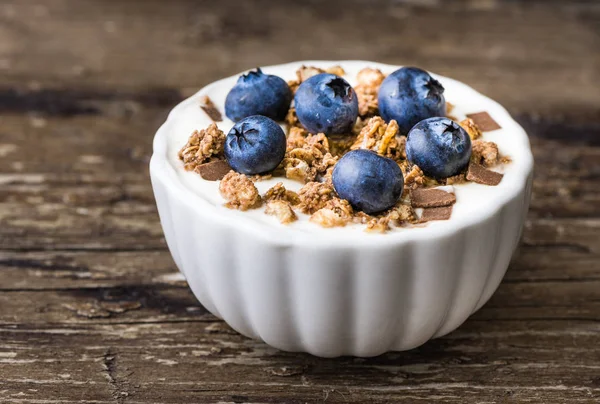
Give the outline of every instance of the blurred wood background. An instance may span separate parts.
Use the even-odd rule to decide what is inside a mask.
[[[598,403],[600,399],[600,5],[598,1],[382,1],[315,1],[1,0],[0,5],[0,401],[8,403],[134,403],[275,402],[382,403],[386,402],[495,403]],[[363,59],[419,66],[466,82],[505,105],[529,132],[537,164],[532,205],[521,245],[500,288],[488,304],[458,330],[410,352],[392,353],[370,359],[342,358],[328,361],[302,354],[283,353],[238,335],[200,306],[179,276],[166,248],[154,204],[147,169],[153,134],[174,104],[211,81],[255,66],[318,58],[325,59]]]

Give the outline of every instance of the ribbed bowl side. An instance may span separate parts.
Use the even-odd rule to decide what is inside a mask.
[[[407,350],[418,346],[430,339],[451,332],[487,301],[498,286],[507,268],[520,234],[529,199],[530,185],[489,218],[445,236],[393,245],[348,248],[338,245],[305,247],[301,245],[287,247],[274,244],[206,218],[195,209],[172,194],[159,177],[152,175],[153,185],[161,221],[169,248],[177,265],[184,274],[194,294],[207,309],[244,335],[262,340],[274,347],[288,351],[304,351],[318,356],[333,357],[342,355],[373,356],[392,350]]]

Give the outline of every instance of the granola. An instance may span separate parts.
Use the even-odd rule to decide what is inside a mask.
[[[472,148],[471,161],[481,164],[486,167],[491,167],[495,165],[499,162],[499,151],[497,145],[493,142],[481,140],[476,140],[472,142]]]
[[[357,95],[359,107],[359,115],[362,117],[368,117],[378,114],[378,94],[379,88],[386,76],[378,69],[370,68],[363,68],[357,75],[357,84],[354,88]]]
[[[306,139],[309,134],[304,128],[298,127],[290,127],[287,138],[287,142],[286,151],[290,151],[297,148],[302,148],[306,143]]]
[[[362,149],[366,149],[374,151],[381,155],[398,161],[405,158],[405,149],[404,151],[405,140],[401,141],[398,140],[399,128],[396,120],[392,120],[387,124],[380,116],[376,116],[369,119],[354,142],[350,149],[353,150]]]
[[[324,203],[323,207],[312,214],[309,220],[322,226],[323,227],[342,227],[352,222],[353,216],[353,209],[348,201],[336,197]]]
[[[288,140],[288,151],[282,162],[282,166],[285,172],[287,178],[298,180],[302,182],[307,183],[318,179],[323,180],[330,178],[333,167],[337,161],[337,157],[334,157],[329,151],[329,142],[327,138],[324,134],[308,135],[304,137],[304,133],[299,130],[291,132],[291,136]]]
[[[272,200],[267,203],[265,214],[272,215],[278,218],[279,222],[283,224],[288,224],[293,222],[297,220],[297,216],[292,208],[291,204],[284,200]]]
[[[190,171],[194,171],[197,166],[217,159],[223,159],[224,144],[226,136],[213,122],[208,128],[193,132],[186,144],[178,153],[179,158],[183,161],[185,170]]]
[[[245,175],[231,171],[220,181],[219,190],[222,196],[227,202],[225,206],[232,209],[236,209],[244,211],[251,209],[260,207],[262,201],[259,193],[253,182]]]
[[[426,176],[423,172],[418,166],[406,161],[400,166],[404,174],[404,184],[405,188],[410,189],[414,189],[422,187],[432,186],[443,185],[443,183],[436,180],[436,179]]]
[[[400,226],[404,224],[416,223],[418,219],[413,209],[410,204],[406,203],[406,201],[400,201],[396,206],[384,213],[376,216],[364,215],[360,218],[363,223],[367,222],[365,232],[378,233],[384,233],[392,229],[392,228]]]
[[[468,133],[472,141],[478,139],[482,137],[482,132],[475,122],[470,118],[466,118],[459,123],[462,128]]]
[[[282,182],[279,182],[268,190],[263,197],[264,202],[276,201],[279,200],[287,202],[294,206],[300,204],[300,197],[296,192],[286,189]]]
[[[333,187],[333,186],[328,183],[309,182],[300,189],[298,194],[301,202],[300,207],[303,213],[308,214],[312,214],[325,207],[327,203],[337,196]]]
[[[286,115],[285,119],[285,123],[287,124],[289,128],[299,127],[301,128],[296,112],[295,107],[291,106],[293,107],[290,107]]]

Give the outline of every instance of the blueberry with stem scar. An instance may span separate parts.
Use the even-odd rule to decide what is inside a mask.
[[[415,125],[408,134],[406,145],[406,154],[409,161],[416,165],[428,176],[441,179],[456,175],[466,168],[470,160],[472,149],[470,137],[460,125],[448,118],[442,117],[433,117],[422,121]]]
[[[289,109],[292,98],[292,93],[287,83],[281,78],[277,76],[264,74],[259,67],[255,71],[251,71],[239,77],[237,82],[227,95],[225,103],[225,113],[227,117],[235,122],[252,115],[262,115],[280,121],[284,119]]]
[[[446,115],[446,106],[443,86],[425,71],[415,67],[403,67],[390,74],[383,82],[378,92],[378,103],[381,116],[387,122],[393,119],[397,121],[402,134],[406,135],[415,124],[426,118]]]
[[[358,100],[354,90],[347,81],[340,77],[332,74],[322,73],[309,78],[300,85],[296,93],[294,102],[297,116],[301,124],[311,133],[340,134],[349,134],[358,116]]]

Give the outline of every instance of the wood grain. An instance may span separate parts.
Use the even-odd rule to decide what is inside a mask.
[[[597,403],[600,399],[600,117],[600,9],[594,1],[357,1],[218,2],[139,0],[3,0],[0,11],[0,403],[170,403],[213,402],[358,403]],[[302,354],[281,352],[240,336],[198,304],[169,256],[157,216],[147,170],[153,134],[173,105],[208,82],[254,66],[318,58],[325,59],[362,59],[417,65],[467,82],[505,105],[529,133],[536,163],[532,203],[522,241],[502,284],[489,303],[453,333],[414,350],[367,359],[347,358],[324,360]]]

